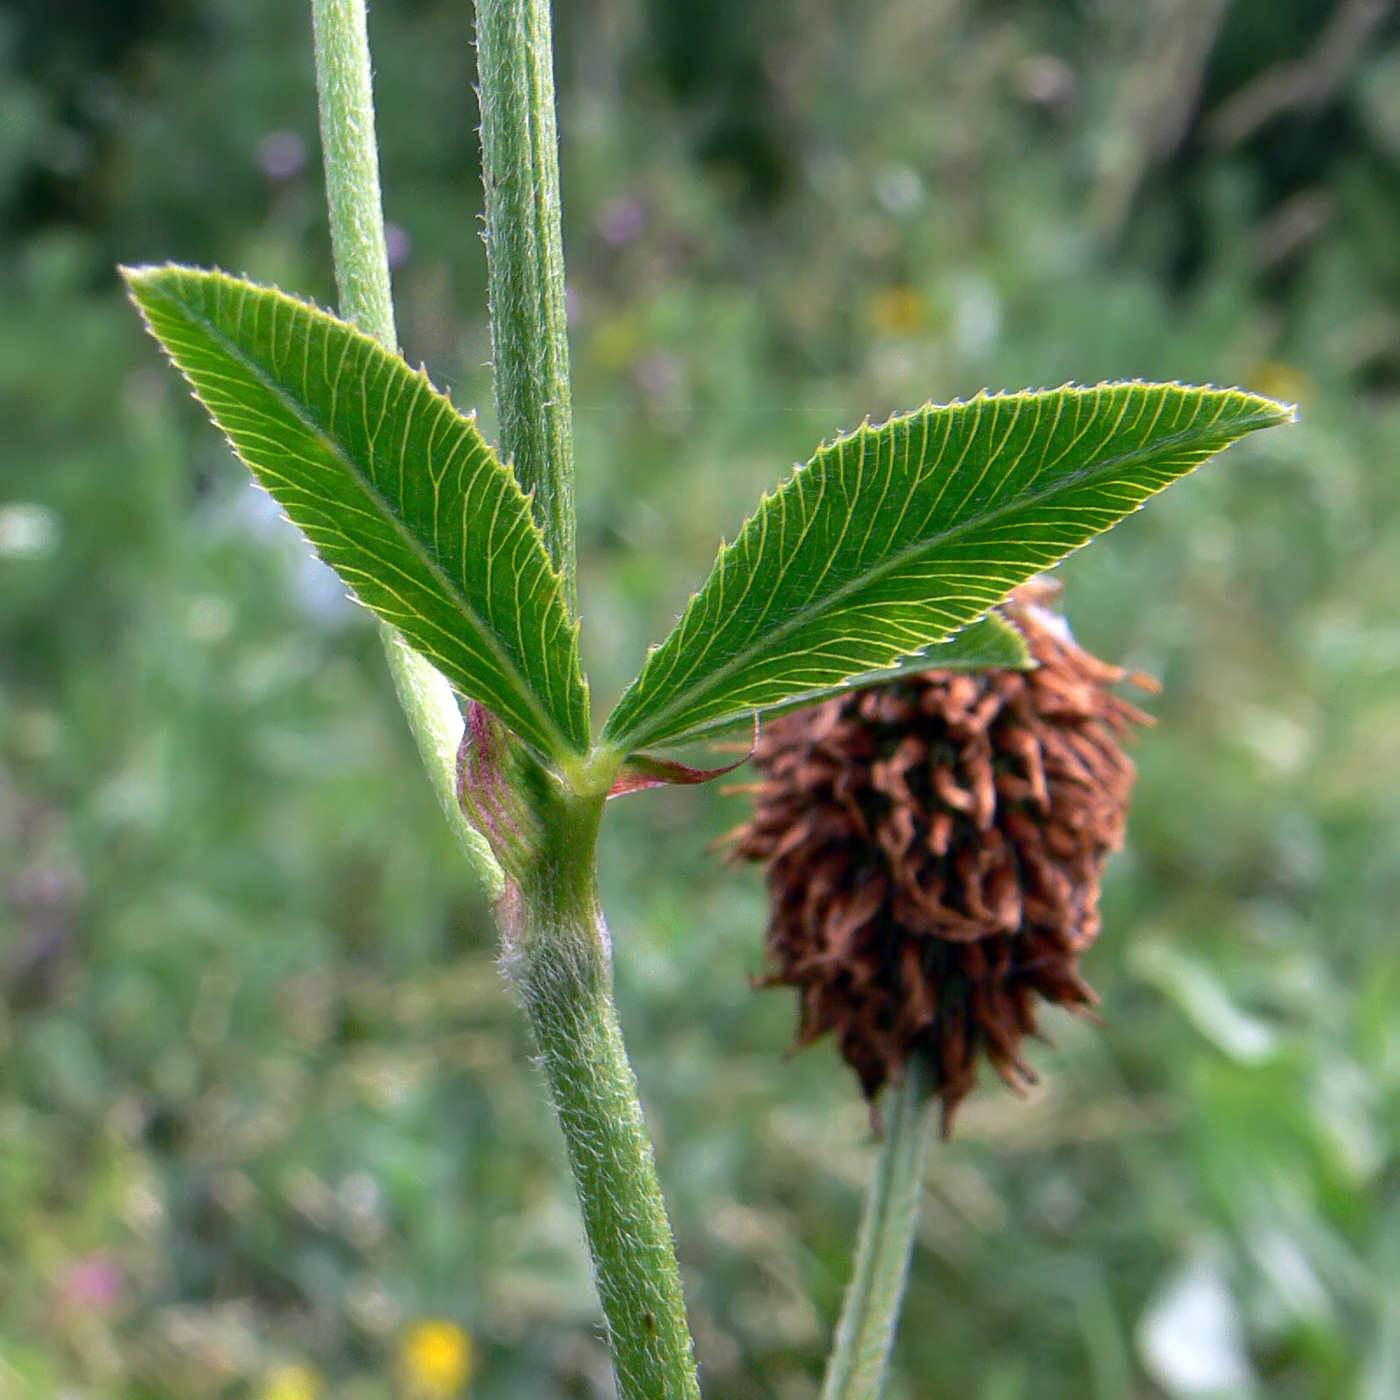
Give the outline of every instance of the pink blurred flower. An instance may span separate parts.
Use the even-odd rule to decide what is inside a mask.
[[[60,1310],[71,1312],[109,1313],[117,1306],[123,1289],[124,1277],[120,1264],[108,1254],[99,1252],[77,1258],[68,1266],[57,1285],[55,1301]]]

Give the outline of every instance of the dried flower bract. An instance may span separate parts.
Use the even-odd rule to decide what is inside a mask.
[[[1038,579],[1014,592],[1001,611],[1023,632],[1037,667],[1032,671],[928,672],[847,694],[771,722],[756,747],[755,814],[732,835],[734,855],[764,863],[771,897],[765,986],[794,986],[801,995],[799,1047],[830,1031],[871,1099],[885,1083],[899,1080],[912,1053],[928,1053],[947,1131],[956,1108],[973,1086],[981,1054],[1013,1088],[1034,1081],[1020,1042],[1037,1031],[1037,999],[1084,1011],[1097,1000],[1077,970],[1078,957],[1099,932],[1099,879],[1104,857],[1120,846],[1134,769],[1119,744],[1131,727],[1149,719],[1109,688],[1123,680],[1154,689],[1152,681],[1106,664],[1083,651],[1048,606],[1056,586]]]

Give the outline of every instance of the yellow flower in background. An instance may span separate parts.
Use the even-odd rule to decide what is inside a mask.
[[[891,336],[907,336],[921,329],[927,321],[927,309],[920,293],[907,286],[900,285],[887,287],[874,294],[867,305],[871,321],[881,333]]]
[[[1310,398],[1312,387],[1310,379],[1302,370],[1279,360],[1265,360],[1254,365],[1245,378],[1244,387],[1254,392],[1286,403],[1297,404]]]
[[[276,1368],[267,1375],[259,1394],[259,1400],[319,1400],[322,1388],[320,1374],[312,1368],[302,1365],[293,1364]]]
[[[607,322],[599,327],[589,339],[589,347],[604,369],[616,371],[628,365],[637,355],[643,347],[643,339],[635,323],[629,319],[619,318]]]
[[[423,1319],[411,1325],[404,1334],[400,1350],[401,1365],[411,1393],[434,1400],[445,1400],[458,1394],[469,1380],[472,1369],[473,1351],[471,1338],[462,1328],[451,1322],[438,1319]]]

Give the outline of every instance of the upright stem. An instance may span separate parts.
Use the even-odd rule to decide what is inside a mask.
[[[507,954],[545,1067],[568,1150],[611,1342],[621,1400],[699,1400],[676,1257],[640,1104],[612,1001],[610,948],[596,893],[594,850],[603,796],[552,790],[545,785],[525,795],[540,836],[518,877],[518,903],[506,919]],[[574,607],[575,543],[572,436],[549,0],[476,0],[487,246],[499,437],[523,488],[532,493],[535,516]]]
[[[521,882],[518,920],[506,930],[506,961],[524,1002],[561,1124],[577,1188],[601,1302],[608,1325],[620,1400],[700,1400],[672,1236],[656,1176],[653,1154],[613,1003],[610,946],[596,891],[592,845],[603,798],[581,802],[571,794],[558,804],[534,802],[544,830],[539,851]]]
[[[898,1323],[919,1209],[928,1135],[925,1111],[932,1081],[929,1066],[918,1054],[909,1062],[903,1082],[892,1095],[892,1113],[864,1210],[854,1267],[824,1384],[821,1400],[878,1400]]]
[[[511,460],[523,489],[533,493],[533,507],[551,556],[563,576],[571,610],[574,605],[575,532],[572,433],[551,24],[549,0],[477,0],[485,218],[498,427],[502,452]]]
[[[567,791],[550,775],[536,771],[534,784],[516,795],[529,807],[534,838],[501,901],[507,960],[527,1011],[563,1128],[614,1355],[620,1400],[700,1400],[678,1269],[648,1136],[612,1000],[610,948],[596,893],[594,851],[603,795]],[[574,564],[571,439],[549,16],[543,0],[481,0],[478,13],[494,343],[502,440],[534,502],[547,542],[572,594]],[[396,348],[375,144],[364,0],[313,0],[321,121],[338,288],[343,313],[392,350]],[[386,629],[386,645],[399,694],[440,797],[470,854],[482,844],[456,804],[455,754],[463,723],[447,682]],[[487,877],[500,891],[501,872],[492,860]]]
[[[381,197],[364,0],[312,0],[320,125],[336,279],[341,313],[392,352],[397,346]],[[456,756],[463,729],[462,717],[449,683],[425,660],[409,648],[392,628],[381,624],[381,634],[398,698],[449,824],[478,875],[493,895],[501,890],[502,876],[486,842],[464,817],[456,798]]]
[[[336,279],[342,315],[391,351],[398,352],[382,208],[366,20],[365,0],[313,0],[313,22],[321,136]]]

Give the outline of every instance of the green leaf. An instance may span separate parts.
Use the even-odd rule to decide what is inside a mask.
[[[809,693],[800,693],[778,703],[762,707],[758,712],[764,720],[815,703],[833,694],[890,681],[904,675],[939,670],[1031,669],[1034,664],[1023,635],[995,610],[964,627],[948,639],[903,659],[894,666],[859,674],[835,686],[826,686]],[[702,724],[686,734],[685,741],[708,740],[745,732],[753,723],[753,710]]]
[[[577,629],[523,492],[479,432],[429,381],[362,333],[309,304],[221,273],[171,266],[123,270],[129,287],[150,328],[255,476],[364,604],[389,623],[465,695],[481,702],[544,756],[586,751],[589,740],[587,689],[579,663]]]
[[[849,684],[870,684],[901,674],[937,669],[963,670],[997,668],[1006,669],[1030,669],[1034,664],[1022,633],[997,612],[993,611],[963,627],[952,636],[904,659],[895,667],[855,679]]]
[[[945,407],[932,406],[827,444],[758,507],[733,544],[722,548],[711,575],[620,700],[603,735],[622,751],[684,741],[736,717],[804,696],[809,700],[938,642],[985,612],[1015,586],[1105,530],[1162,488],[1245,433],[1290,420],[1291,409],[1243,391],[1127,383],[974,398]]]
[[[855,675],[834,686],[826,686],[815,692],[796,696],[763,709],[762,714],[769,716],[813,703],[834,693],[887,682],[900,676],[938,670],[1031,669],[1035,664],[1022,633],[997,612],[993,611],[963,627],[947,639],[903,658],[895,665]],[[746,721],[741,717],[734,725],[740,728]]]

